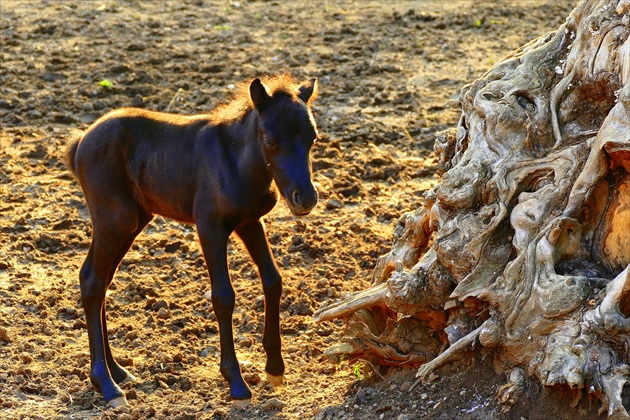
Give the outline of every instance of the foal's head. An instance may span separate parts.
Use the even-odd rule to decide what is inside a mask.
[[[259,142],[268,168],[288,206],[295,215],[307,215],[318,202],[318,194],[313,184],[310,157],[310,151],[318,135],[317,129],[310,106],[317,93],[317,79],[312,79],[299,85],[289,78],[282,77],[269,79],[270,84],[274,84],[271,96],[260,79],[254,79],[249,86],[251,99],[259,118]]]

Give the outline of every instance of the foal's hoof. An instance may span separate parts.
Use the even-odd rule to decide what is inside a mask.
[[[251,402],[251,398],[247,399],[237,400],[232,400],[233,407],[234,406],[238,408],[243,408],[249,406],[249,405]]]
[[[111,407],[116,408],[122,406],[129,405],[125,396],[121,396],[123,397],[118,397],[111,400],[107,402]]]
[[[284,375],[272,375],[268,373],[266,373],[267,377],[267,381],[274,387],[281,386],[284,384]]]

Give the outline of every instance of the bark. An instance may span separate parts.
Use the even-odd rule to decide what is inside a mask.
[[[315,313],[317,321],[346,317],[350,328],[343,351],[388,364],[428,362],[420,367],[418,376],[427,381],[441,365],[456,359],[475,342],[495,350],[502,364],[514,368],[509,383],[500,389],[499,400],[511,404],[519,394],[526,375],[548,386],[568,386],[600,397],[607,415],[627,418],[629,407],[623,405],[622,392],[630,391],[630,160],[630,0],[582,0],[559,30],[540,37],[515,51],[479,79],[461,90],[462,117],[457,128],[440,134],[434,148],[445,171],[440,183],[426,194],[419,209],[402,217],[395,231],[393,250],[379,259],[374,274],[374,288]]]

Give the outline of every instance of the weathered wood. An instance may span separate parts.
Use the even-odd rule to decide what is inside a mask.
[[[322,322],[337,318],[342,318],[350,315],[362,308],[371,307],[380,304],[386,305],[387,284],[383,283],[367,290],[357,293],[350,298],[346,300],[329,305],[316,311],[313,316],[316,322]]]
[[[362,293],[359,306],[355,297],[334,306],[337,312],[347,318],[355,307],[368,308],[365,303],[373,301],[395,313],[418,317],[422,313],[442,314],[448,319],[440,336],[445,345],[440,354],[427,354],[429,361],[418,374],[425,378],[476,340],[484,347],[502,349],[495,353],[503,365],[514,367],[514,380],[501,389],[500,400],[514,404],[525,375],[547,386],[571,386],[599,397],[608,416],[628,417],[629,407],[623,405],[622,391],[630,385],[630,80],[630,0],[582,0],[559,29],[530,42],[505,58],[479,79],[461,90],[462,117],[456,130],[449,130],[437,138],[435,150],[446,172],[438,185],[426,194],[419,209],[400,218],[391,252],[379,259],[374,275],[376,287]],[[398,322],[395,315],[385,324],[393,332]],[[336,313],[324,308],[328,320]],[[359,338],[353,339],[357,349],[361,347]],[[386,331],[379,334],[391,340]]]

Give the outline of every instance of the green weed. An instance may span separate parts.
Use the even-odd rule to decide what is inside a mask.
[[[362,365],[360,361],[357,361],[353,367],[353,372],[357,381],[361,381],[363,378],[362,369]]]

